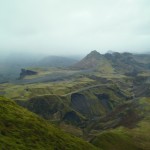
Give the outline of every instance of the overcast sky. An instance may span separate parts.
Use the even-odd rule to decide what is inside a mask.
[[[134,52],[143,52],[145,51],[150,52],[150,0],[0,0],[0,53],[17,51],[22,52],[27,52],[31,51],[35,52],[44,53],[54,54],[58,55],[65,54],[69,55],[74,54],[85,54],[91,51],[96,49],[101,53],[105,53],[106,51],[111,50],[121,52],[125,51]]]

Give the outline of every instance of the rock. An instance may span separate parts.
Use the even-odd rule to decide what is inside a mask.
[[[28,76],[32,75],[36,75],[38,73],[36,72],[31,70],[21,69],[21,71],[19,79],[23,79],[24,77],[30,75]]]

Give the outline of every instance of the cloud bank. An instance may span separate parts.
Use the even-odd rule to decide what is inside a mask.
[[[5,0],[0,2],[0,54],[7,52],[7,53],[14,52],[31,52],[55,54],[65,54],[69,55],[76,54],[87,54],[90,50],[97,49],[99,52],[104,53],[109,50],[112,50],[121,52],[125,51],[141,53],[142,52],[150,52],[150,16],[149,18],[150,10],[150,0],[79,0],[12,0]]]

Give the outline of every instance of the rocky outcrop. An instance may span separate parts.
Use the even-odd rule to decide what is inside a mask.
[[[80,125],[82,122],[83,121],[78,114],[74,111],[69,111],[71,112],[67,112],[63,118],[63,122],[64,121],[68,123],[70,123],[74,125]]]
[[[34,97],[26,101],[16,101],[18,104],[22,106],[27,108],[29,110],[41,116],[46,119],[56,120],[60,120],[62,118],[63,114],[62,112],[64,111],[65,113],[64,109],[66,109],[64,104],[63,104],[58,96],[53,95],[50,95],[46,96],[40,96]]]
[[[25,76],[36,75],[38,73],[35,71],[23,69],[21,69],[21,71],[19,79],[23,79]]]
[[[110,103],[110,96],[108,94],[102,93],[103,94],[98,94],[96,95],[104,107],[109,111],[113,110],[112,109],[112,107]]]
[[[79,93],[75,93],[71,95],[71,107],[75,110],[81,113],[82,114],[86,115],[91,114],[90,109],[91,111],[90,105],[90,101],[88,101],[84,95]]]

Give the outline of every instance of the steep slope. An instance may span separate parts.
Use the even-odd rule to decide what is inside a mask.
[[[101,54],[96,51],[95,49],[94,51],[93,51],[90,53],[80,61],[74,65],[72,67],[76,69],[89,69],[95,67],[96,67],[101,57]]]
[[[4,98],[5,97],[0,97],[0,145],[1,149],[6,150],[13,150],[11,149],[18,150],[60,150],[64,149],[69,150],[94,150],[98,149],[96,148],[90,144],[80,139],[67,134],[66,134],[44,120],[32,113],[15,104],[16,103],[12,101]]]
[[[109,71],[112,71],[111,65],[104,56],[95,50],[93,51],[92,51],[80,61],[71,67],[74,69],[90,69],[88,70],[92,69],[92,70],[94,69],[105,72],[107,71],[111,72]]]

